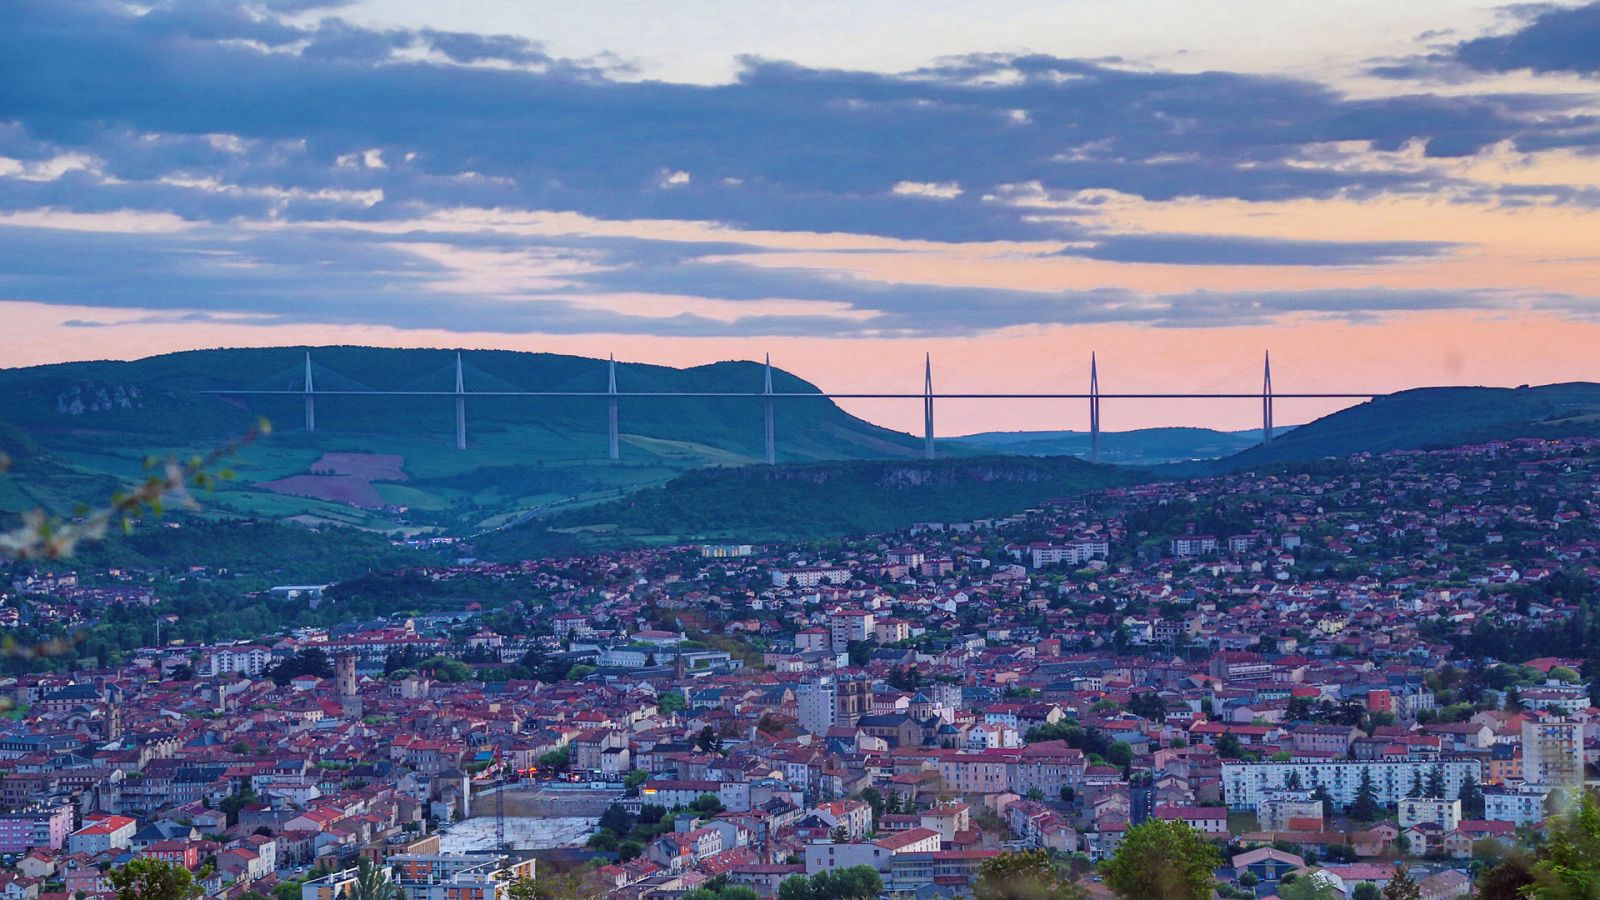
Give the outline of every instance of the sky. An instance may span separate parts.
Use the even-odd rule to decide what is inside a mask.
[[[1600,3],[1483,3],[1460,0],[1107,0],[752,3],[505,0],[7,0],[0,20],[0,367],[149,354],[196,347],[347,343],[540,350],[678,365],[763,356],[829,390],[919,390],[925,353],[943,391],[1084,390],[1092,350],[1104,391],[1254,391],[1269,349],[1277,391],[1385,391],[1431,384],[1520,384],[1600,378]],[[943,402],[939,432],[1086,427],[1083,402]],[[1258,402],[1105,402],[1107,430],[1177,423],[1242,429],[1260,423]],[[920,428],[920,403],[859,400],[850,410],[895,428]],[[1306,421],[1338,404],[1282,400],[1277,422]]]

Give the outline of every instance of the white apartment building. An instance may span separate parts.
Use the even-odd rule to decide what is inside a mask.
[[[1484,787],[1485,819],[1489,821],[1505,821],[1517,825],[1536,824],[1545,818],[1544,803],[1550,789],[1544,786],[1522,784],[1502,787]]]
[[[1398,824],[1403,829],[1416,825],[1430,823],[1438,825],[1442,831],[1447,834],[1457,829],[1461,819],[1461,804],[1459,799],[1450,799],[1407,798],[1400,801],[1398,809]]]
[[[773,585],[777,587],[798,587],[805,588],[816,587],[825,581],[833,585],[841,585],[849,580],[849,570],[839,567],[801,567],[797,568],[772,569],[770,573]]]
[[[1290,782],[1297,780],[1299,789],[1312,790],[1319,784],[1325,787],[1336,804],[1342,807],[1354,801],[1364,771],[1370,773],[1377,800],[1381,805],[1394,805],[1406,797],[1418,777],[1425,782],[1436,765],[1443,779],[1445,797],[1458,797],[1462,782],[1468,775],[1481,784],[1483,780],[1480,762],[1474,759],[1444,759],[1437,761],[1294,760],[1287,762],[1227,763],[1222,766],[1223,798],[1230,809],[1255,811],[1261,801],[1277,791],[1295,786]]]
[[[822,675],[800,684],[796,688],[799,724],[812,735],[823,736],[837,720],[837,686],[832,675]]]

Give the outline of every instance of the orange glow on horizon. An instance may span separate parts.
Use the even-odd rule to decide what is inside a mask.
[[[687,367],[727,359],[757,359],[770,351],[774,364],[829,390],[919,391],[923,353],[932,353],[936,389],[950,391],[1085,391],[1090,350],[1098,352],[1102,391],[1259,391],[1263,350],[1272,353],[1277,391],[1394,390],[1437,384],[1514,385],[1600,379],[1593,348],[1600,344],[1600,322],[1566,318],[1550,313],[1431,312],[1389,316],[1372,325],[1308,317],[1261,326],[1177,329],[1130,325],[1021,327],[988,335],[918,339],[871,339],[803,337],[692,338],[639,335],[516,335],[399,329],[377,326],[259,325],[180,322],[134,323],[147,313],[0,301],[0,315],[8,324],[8,339],[0,354],[0,366],[13,367],[86,359],[125,359],[205,347],[355,344],[394,347],[450,347],[551,352]],[[978,430],[1086,429],[1087,404],[1075,401],[946,401],[937,406],[937,431],[944,437]],[[1103,424],[1108,431],[1163,425],[1191,425],[1237,429],[1259,427],[1259,403],[1240,401],[1105,401]],[[855,414],[898,430],[921,432],[919,402],[857,400],[841,404]],[[1346,404],[1332,401],[1277,401],[1275,419],[1283,424],[1303,422]],[[107,327],[74,327],[63,323],[85,317],[107,322]]]

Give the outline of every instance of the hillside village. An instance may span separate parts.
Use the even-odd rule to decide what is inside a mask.
[[[776,897],[787,880],[870,867],[895,896],[966,896],[985,861],[1024,849],[1047,850],[1090,896],[1111,895],[1093,869],[1147,820],[1180,821],[1218,846],[1218,895],[1267,898],[1295,879],[1317,879],[1347,898],[1406,873],[1429,899],[1468,896],[1486,865],[1533,840],[1578,795],[1600,756],[1600,564],[1600,439],[1568,438],[1360,455],[1261,472],[1104,489],[991,520],[922,523],[900,532],[803,546],[708,544],[506,564],[461,559],[404,572],[442,589],[465,580],[505,585],[509,599],[462,602],[450,609],[291,627],[243,641],[154,643],[97,666],[16,666],[0,687],[13,706],[0,728],[0,890],[8,900],[110,897],[107,871],[144,856],[194,870],[210,897],[332,900],[350,887],[358,858],[385,864],[411,900],[508,899],[518,877],[573,871],[590,897],[665,898],[737,884]],[[0,627],[80,627],[166,603],[159,581],[139,572],[11,566]],[[463,819],[495,819],[497,791],[576,809],[595,822],[571,846],[450,849]],[[275,603],[339,613],[338,586],[290,583],[269,593]]]

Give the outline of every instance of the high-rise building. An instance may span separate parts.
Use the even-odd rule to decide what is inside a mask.
[[[1575,719],[1560,717],[1524,720],[1522,728],[1523,762],[1522,768],[1524,781],[1529,784],[1557,787],[1578,786],[1582,784],[1584,768],[1583,743],[1584,723]]]
[[[832,649],[837,653],[845,652],[851,642],[866,641],[872,636],[874,627],[874,616],[870,611],[854,609],[843,609],[835,612],[829,617],[829,621]]]
[[[811,734],[821,736],[837,721],[837,683],[832,675],[820,675],[797,686],[796,694],[800,726]]]

